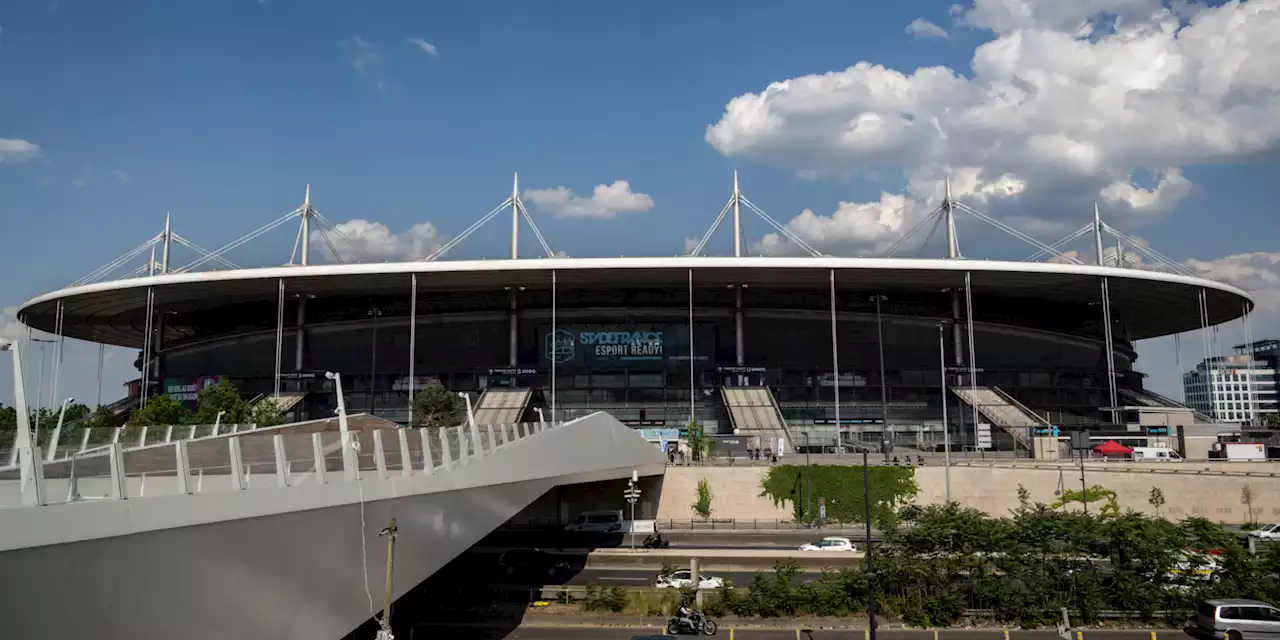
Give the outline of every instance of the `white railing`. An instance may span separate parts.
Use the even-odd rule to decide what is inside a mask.
[[[363,474],[373,473],[375,478],[437,474],[494,454],[508,446],[562,426],[545,422],[441,428],[397,428],[349,431],[346,436],[337,431],[289,432],[285,427],[205,436],[193,439],[174,437],[163,443],[129,447],[119,441],[50,461],[42,459],[39,446],[30,448],[30,459],[41,462],[28,468],[23,481],[21,468],[8,470],[0,480],[0,506],[38,506],[76,503],[91,500],[123,500],[156,496],[244,490],[265,486],[283,487],[360,480]]]

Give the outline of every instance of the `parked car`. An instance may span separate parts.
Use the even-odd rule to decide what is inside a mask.
[[[693,585],[690,570],[676,570],[668,575],[657,575],[655,582],[655,588],[685,588]],[[718,589],[724,585],[724,579],[701,572],[697,575],[699,580],[698,589]]]
[[[1275,523],[1262,526],[1248,533],[1248,537],[1254,538],[1258,540],[1273,541],[1280,540],[1280,523]]]
[[[1201,602],[1197,608],[1196,632],[1207,638],[1234,640],[1271,640],[1280,635],[1280,609],[1265,602],[1242,599],[1220,599]]]
[[[801,551],[843,551],[852,552],[857,549],[850,539],[842,537],[826,537],[815,543],[805,544],[798,549]]]

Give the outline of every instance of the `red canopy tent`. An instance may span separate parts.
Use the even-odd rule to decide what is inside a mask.
[[[1127,457],[1133,454],[1132,448],[1123,445],[1113,440],[1108,441],[1093,448],[1093,451],[1105,457]]]

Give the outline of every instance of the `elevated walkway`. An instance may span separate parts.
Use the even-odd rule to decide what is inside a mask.
[[[484,391],[480,397],[474,412],[476,425],[502,424],[510,424],[519,422],[524,414],[532,396],[532,389],[526,388],[489,388]]]
[[[722,396],[734,428],[739,435],[759,437],[761,447],[767,447],[771,439],[775,442],[783,442],[785,451],[792,451],[792,442],[784,420],[769,387],[738,387],[724,386],[722,390]]]
[[[379,533],[393,517],[398,523],[393,596],[400,597],[552,488],[559,486],[663,473],[663,453],[607,414],[598,413],[569,423],[550,425],[497,425],[440,429],[352,429],[350,438],[360,447],[343,446],[340,434],[314,423],[220,435],[125,450],[118,444],[101,453],[40,465],[45,477],[22,492],[12,470],[0,478],[0,491],[19,492],[29,505],[35,484],[43,487],[43,504],[0,509],[0,609],[7,637],[98,639],[107,628],[111,637],[199,640],[341,638],[366,621],[380,604],[387,548]]]
[[[1038,415],[997,387],[957,387],[950,388],[952,392],[970,407],[975,408],[991,424],[1009,434],[1018,445],[1029,450],[1032,445],[1031,428],[1048,428],[1052,426],[1048,421]]]

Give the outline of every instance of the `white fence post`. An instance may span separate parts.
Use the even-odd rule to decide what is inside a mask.
[[[192,493],[190,485],[190,466],[187,440],[180,440],[174,444],[175,454],[177,484],[178,494],[188,494]]]
[[[407,428],[398,428],[397,433],[400,453],[401,467],[401,475],[406,476],[412,475],[413,467],[409,445]]]
[[[232,488],[235,490],[242,490],[246,488],[240,442],[237,436],[228,438],[230,472],[231,476]]]
[[[319,431],[312,434],[312,442],[314,465],[314,473],[317,484],[325,484],[326,463],[322,435]]]
[[[283,436],[278,433],[272,436],[275,459],[276,474],[277,484],[282,487],[288,487],[288,479],[287,458],[284,447]]]

